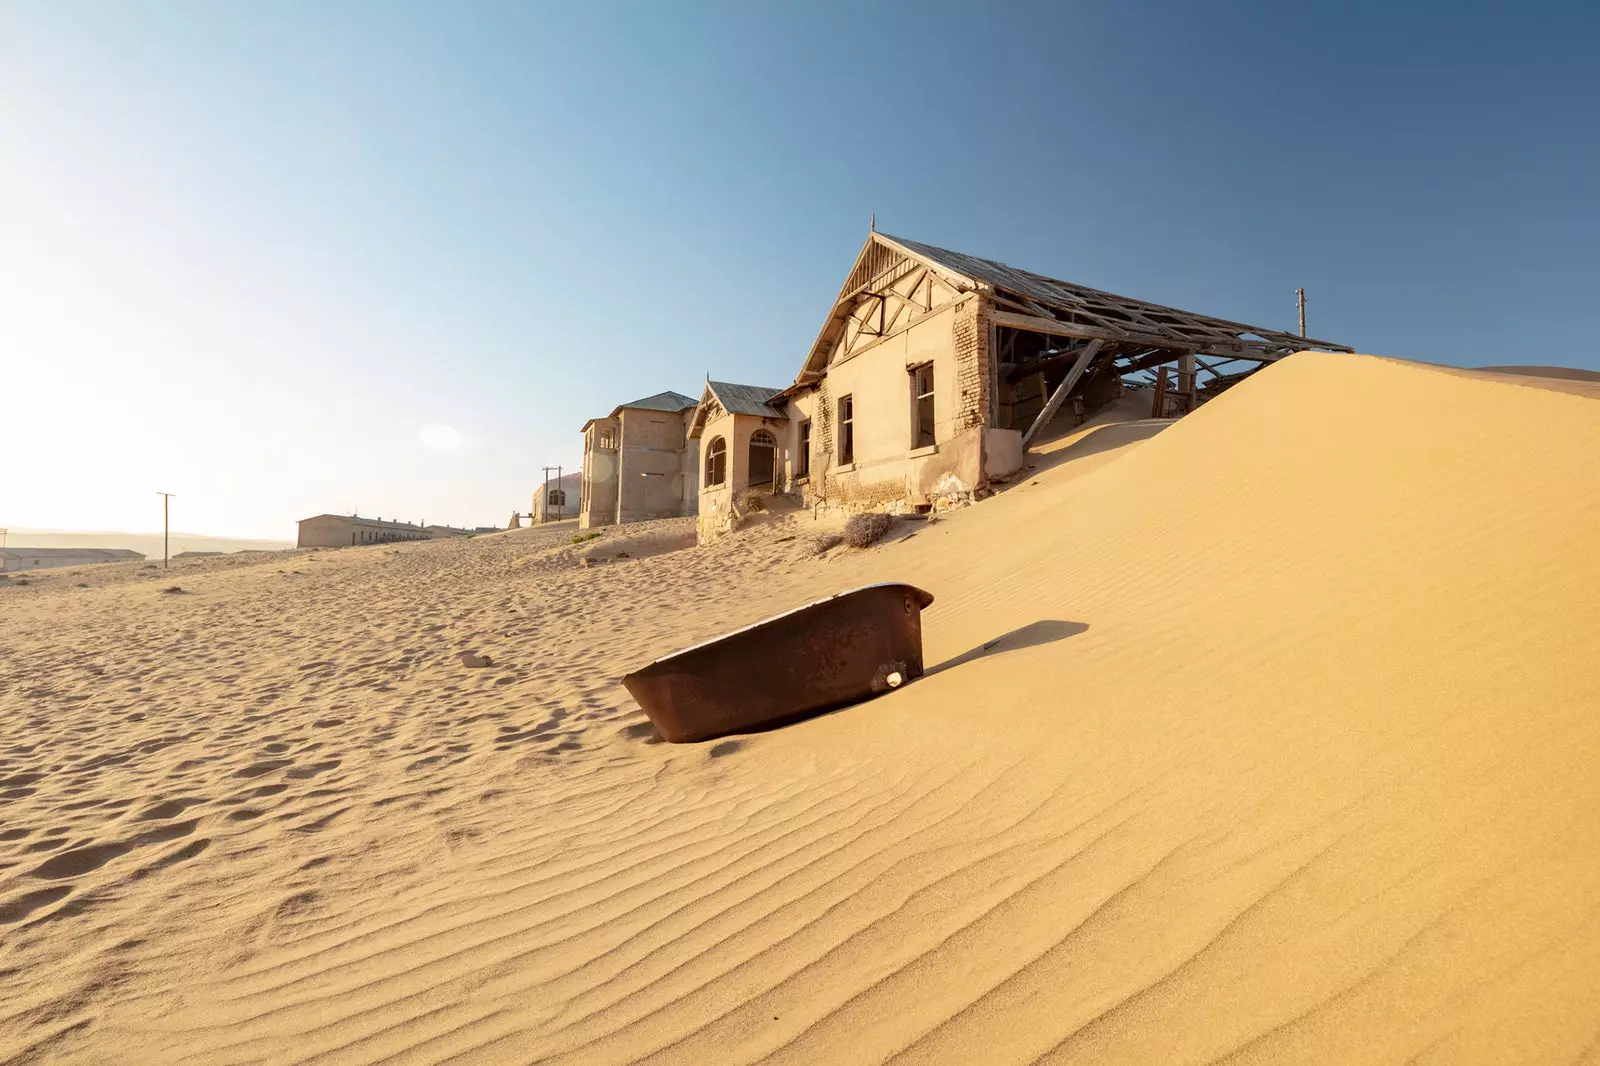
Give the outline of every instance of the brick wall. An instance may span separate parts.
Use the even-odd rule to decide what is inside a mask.
[[[987,300],[980,296],[974,296],[956,308],[953,329],[957,368],[957,407],[955,425],[957,431],[983,426],[988,423],[990,378],[989,325],[989,309]]]

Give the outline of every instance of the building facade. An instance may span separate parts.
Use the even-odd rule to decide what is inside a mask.
[[[543,482],[533,493],[530,523],[534,525],[577,518],[580,512],[583,495],[583,473],[579,471]]]
[[[342,547],[432,539],[450,536],[464,535],[466,531],[453,531],[446,527],[425,527],[419,524],[353,516],[325,514],[298,521],[297,547]]]
[[[779,388],[751,386],[708,380],[691,420],[689,438],[699,441],[701,462],[697,529],[702,539],[730,530],[740,517],[747,492],[773,493],[787,490],[790,477],[786,455],[794,448],[788,433],[789,414],[772,402],[785,391]]]
[[[584,447],[578,516],[580,528],[692,514],[697,504],[698,449],[686,434],[697,403],[693,398],[669,390],[619,406],[609,416],[589,420],[583,427]]]

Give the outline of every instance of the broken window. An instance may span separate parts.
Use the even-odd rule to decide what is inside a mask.
[[[564,489],[551,489],[548,494],[547,501],[548,506],[563,508],[566,503],[566,495]]]
[[[922,448],[935,444],[934,413],[934,380],[932,363],[911,369],[910,373],[912,385],[913,405],[913,421],[912,448]]]
[[[809,463],[811,432],[811,423],[808,419],[800,422],[798,429],[798,445],[795,460],[795,478],[804,478],[809,476]]]
[[[839,460],[841,464],[849,464],[853,462],[853,396],[845,395],[838,400],[838,420]]]
[[[719,435],[711,441],[707,448],[705,471],[705,483],[706,487],[718,486],[724,483],[726,476],[726,440]]]

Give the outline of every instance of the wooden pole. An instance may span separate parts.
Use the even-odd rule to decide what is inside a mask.
[[[1305,316],[1305,291],[1302,287],[1296,289],[1299,326],[1299,334],[1303,339],[1307,336]]]
[[[1168,366],[1164,365],[1160,367],[1154,390],[1151,418],[1165,418],[1165,402],[1169,370]]]
[[[1080,379],[1087,368],[1088,364],[1103,346],[1103,341],[1096,339],[1086,345],[1071,369],[1051,396],[1043,409],[1023,437],[1022,446],[1026,451],[1034,437],[1045,428],[1056,414],[1067,395]]]
[[[163,568],[169,568],[169,511],[170,497],[176,494],[164,492],[157,492],[164,497],[163,508],[164,527],[163,546]]]

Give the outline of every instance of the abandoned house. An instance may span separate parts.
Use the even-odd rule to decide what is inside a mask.
[[[584,447],[578,515],[580,528],[691,514],[695,505],[697,455],[686,434],[696,403],[694,398],[669,390],[616,407],[609,416],[589,420],[583,425]]]
[[[732,504],[750,490],[769,493],[787,490],[789,478],[779,441],[787,435],[788,414],[779,405],[784,389],[733,384],[708,380],[691,419],[688,438],[700,441],[701,477],[697,527],[703,536],[730,529],[736,513]]]
[[[1129,387],[1150,389],[1152,418],[1182,415],[1266,364],[1306,348],[1351,351],[1346,347],[1122,297],[875,231],[869,234],[792,386],[733,417],[692,419],[701,434],[726,438],[726,467],[718,470],[731,489],[765,481],[768,450],[749,448],[748,440],[772,438],[777,485],[814,507],[924,509],[942,497],[969,498],[1022,466],[1026,451],[1064,411],[1076,421],[1115,400]],[[708,391],[701,406],[724,403]]]

